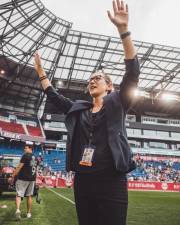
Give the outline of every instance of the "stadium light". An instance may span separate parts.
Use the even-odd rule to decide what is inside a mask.
[[[0,70],[0,74],[3,75],[5,74],[5,70],[1,69]]]
[[[135,97],[141,97],[139,96],[149,98],[150,97],[149,93],[148,93],[142,90],[136,89],[132,91],[134,92],[133,93]]]
[[[134,96],[136,97],[139,96],[139,91],[140,90],[136,89],[132,92],[134,92]]]
[[[63,81],[62,80],[58,80],[56,83],[56,87],[59,88],[63,87],[64,85]]]
[[[161,99],[165,100],[166,101],[173,101],[178,100],[178,96],[174,95],[175,94],[164,93],[161,95]]]

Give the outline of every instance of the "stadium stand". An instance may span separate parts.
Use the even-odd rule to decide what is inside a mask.
[[[47,153],[43,154],[43,158],[44,166],[45,170],[48,166],[51,170],[52,171],[56,172],[61,171],[65,171],[65,165],[66,153],[62,151],[48,151]]]
[[[6,137],[18,139],[26,141],[27,140],[32,140],[32,139],[37,142],[42,142],[45,140],[45,136],[43,131],[41,127],[41,124],[37,117],[33,117],[25,114],[21,114],[16,112],[10,112],[1,110],[0,113],[0,130],[1,136]]]
[[[129,180],[144,181],[166,181],[179,182],[180,176],[180,158],[179,160],[180,152],[180,140],[179,142],[180,129],[178,126],[180,122],[179,120],[164,118],[162,121],[162,118],[142,116],[138,122],[136,115],[127,115],[126,121],[128,138],[137,163],[137,169],[128,175]],[[31,120],[24,116],[18,117],[20,116],[10,113],[5,112],[4,116],[1,111],[0,125],[1,131],[5,131],[13,133],[24,134],[34,137],[43,137],[45,132],[48,141],[42,147],[37,145],[34,150],[35,155],[43,157],[43,170],[45,174],[50,174],[53,172],[65,171],[65,160],[66,156],[65,141],[67,134],[64,123],[64,116],[55,114],[49,115],[45,113],[42,119],[43,128],[38,124],[38,120]],[[2,137],[0,149],[0,154],[22,155],[23,151],[23,142],[6,138],[8,137]],[[59,142],[60,138],[62,142]]]
[[[163,181],[170,182],[180,182],[180,162],[174,162],[170,159],[168,158],[167,157],[165,161],[160,160],[162,161],[152,160],[146,161],[142,159],[139,155],[137,161],[136,159],[137,165],[137,166],[136,170],[132,172],[128,175],[130,181],[131,180],[150,181],[154,181],[165,182]],[[177,158],[173,159],[176,160],[176,159]]]
[[[34,127],[29,125],[25,126],[27,127],[28,133],[28,134],[32,136],[36,136],[43,137],[42,131],[41,131],[40,127]]]
[[[22,125],[23,124],[19,124],[14,122],[10,122],[0,121],[0,128],[4,131],[8,131],[14,133],[22,134],[26,134],[24,129]]]

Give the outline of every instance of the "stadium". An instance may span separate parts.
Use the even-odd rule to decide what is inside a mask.
[[[92,73],[100,69],[111,75],[115,90],[117,90],[125,72],[124,63],[124,54],[120,38],[74,30],[72,23],[58,17],[46,8],[40,0],[0,0],[0,7],[0,149],[0,205],[6,208],[0,207],[0,224],[11,225],[15,224],[62,225],[78,225],[73,192],[73,185],[74,173],[65,171],[67,132],[65,124],[65,115],[49,101],[43,91],[33,63],[35,53],[37,49],[43,61],[43,68],[57,92],[72,100],[91,100],[87,90],[87,81]],[[133,93],[133,104],[126,117],[126,124],[128,139],[137,165],[136,169],[128,174],[129,205],[127,225],[180,225],[180,114],[180,48],[139,41],[134,41],[137,51],[141,69],[138,88]],[[15,207],[15,192],[10,188],[8,183],[4,186],[3,179],[11,173],[11,168],[16,167],[23,152],[24,144],[27,140],[34,143],[34,153],[41,162],[36,181],[40,188],[39,194],[42,202],[38,205],[34,200],[33,209],[33,216],[30,222],[25,218],[26,211],[22,209],[22,219],[19,223],[14,219]],[[25,200],[21,203],[25,207]]]

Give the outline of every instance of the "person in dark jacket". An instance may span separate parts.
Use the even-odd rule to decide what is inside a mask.
[[[43,69],[40,57],[37,52],[35,55],[35,68],[39,76],[43,88],[48,97],[57,107],[63,111],[66,116],[65,123],[68,131],[67,152],[67,162],[66,160],[67,171],[75,171],[74,191],[76,207],[79,225],[125,225],[126,221],[128,202],[127,179],[125,175],[135,167],[132,158],[132,153],[127,140],[127,135],[125,125],[125,120],[126,114],[132,103],[134,89],[137,87],[138,79],[140,73],[138,60],[128,27],[128,6],[122,1],[116,0],[113,3],[114,16],[108,10],[108,16],[111,21],[117,28],[123,45],[125,57],[125,65],[126,71],[120,86],[120,91],[114,91],[112,82],[109,76],[103,72],[98,71],[92,74],[88,82],[88,89],[93,101],[91,102],[79,100],[74,102],[57,93],[52,86]]]

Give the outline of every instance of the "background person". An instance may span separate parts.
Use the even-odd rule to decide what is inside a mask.
[[[24,153],[21,159],[19,164],[16,168],[13,174],[13,178],[16,178],[17,179],[15,184],[16,188],[17,195],[16,196],[16,218],[19,219],[21,218],[21,213],[20,208],[21,202],[21,198],[26,197],[27,197],[27,218],[31,218],[32,202],[32,198],[34,190],[35,183],[36,177],[37,162],[35,157],[32,152],[33,150],[33,144],[26,144],[24,148]]]

